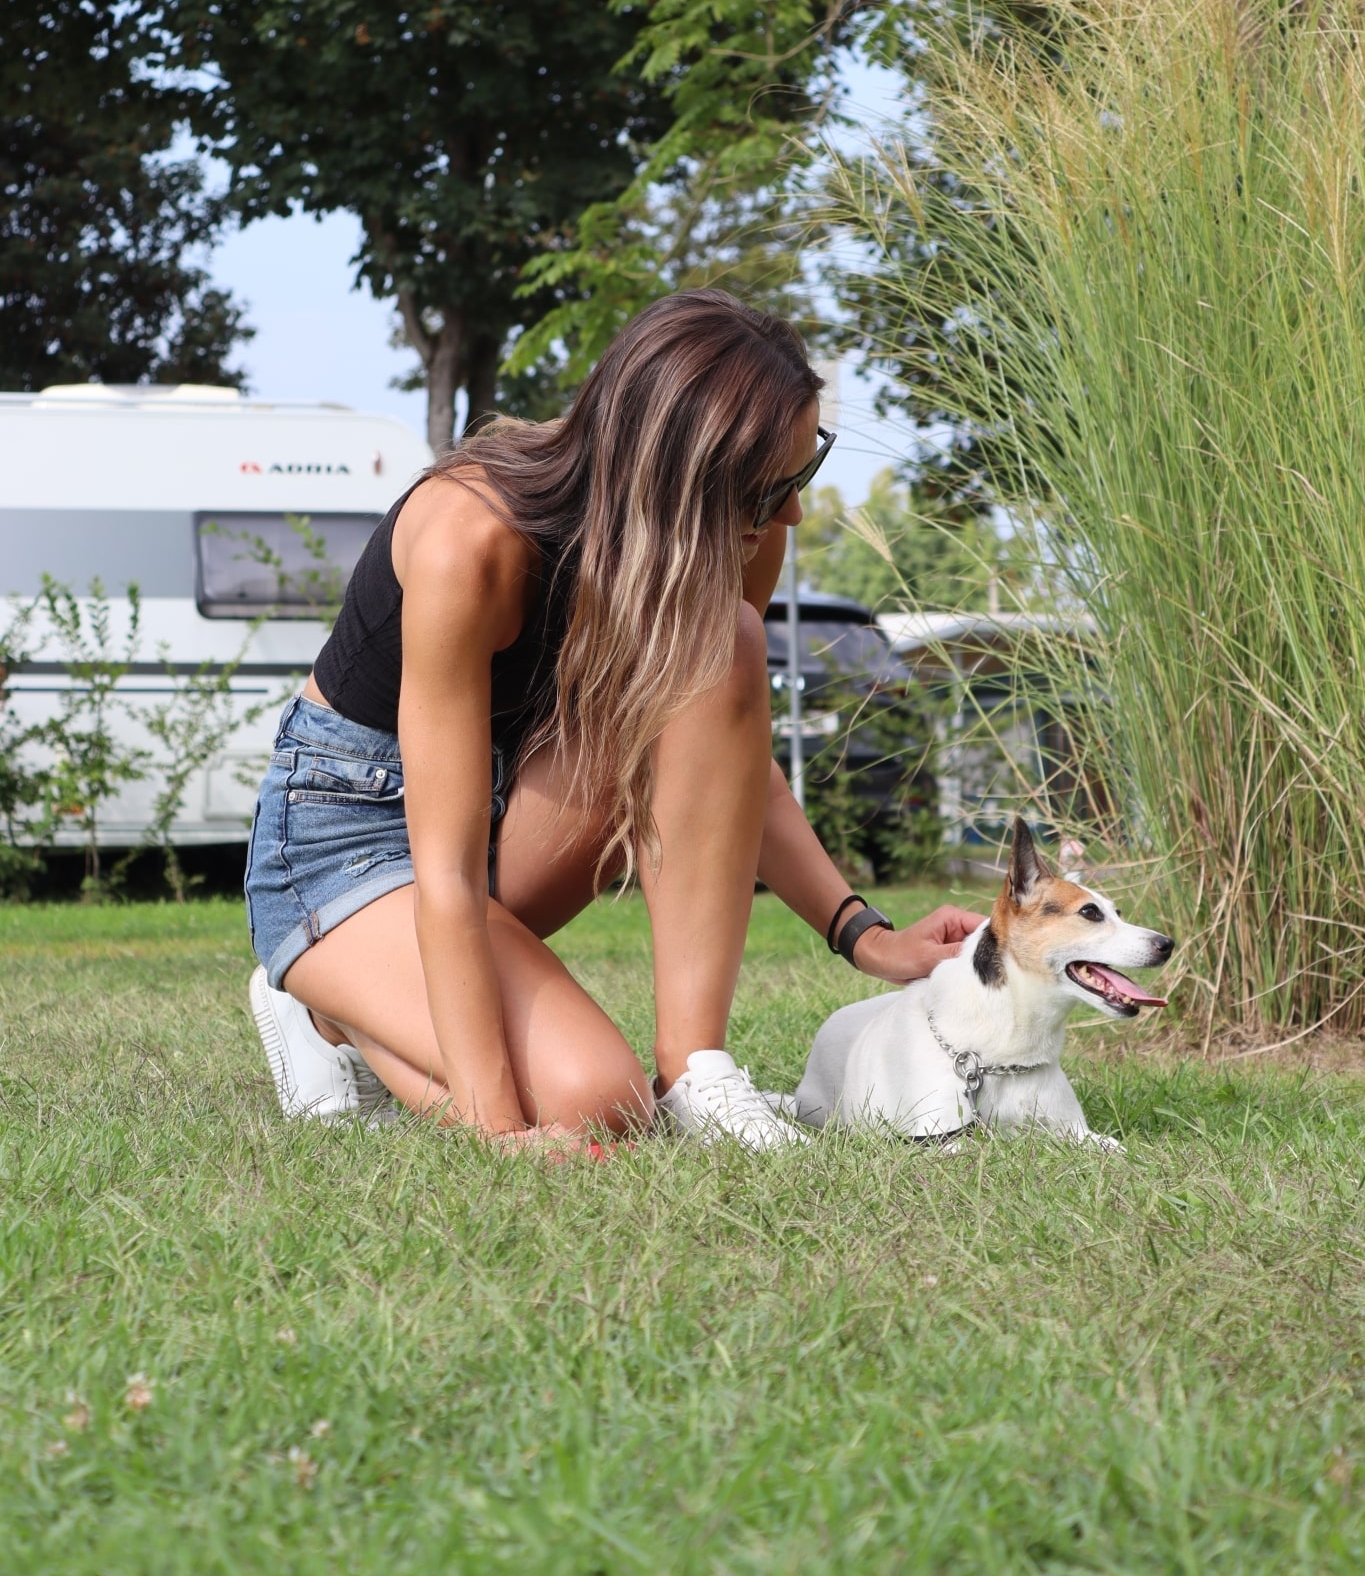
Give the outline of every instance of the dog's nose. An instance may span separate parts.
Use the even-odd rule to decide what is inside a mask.
[[[1154,961],[1158,963],[1164,962],[1169,959],[1174,949],[1175,943],[1171,937],[1163,935],[1156,935],[1153,939],[1153,950],[1156,955]]]

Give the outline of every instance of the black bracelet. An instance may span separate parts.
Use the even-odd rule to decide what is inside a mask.
[[[876,927],[894,929],[893,922],[883,913],[869,903],[863,910],[850,918],[843,927],[838,939],[837,951],[853,967],[857,968],[854,952],[857,942],[868,929]]]
[[[841,917],[849,905],[853,903],[862,903],[865,907],[869,906],[866,899],[858,894],[851,894],[839,904],[828,927],[826,939],[830,952],[837,955],[838,951],[835,941],[836,928]]]

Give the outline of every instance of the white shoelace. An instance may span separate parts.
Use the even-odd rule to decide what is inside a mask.
[[[754,1086],[747,1067],[737,1067],[695,1080],[694,1093],[714,1116],[742,1123],[752,1122],[773,1123],[785,1127],[786,1123],[775,1114],[770,1104]]]

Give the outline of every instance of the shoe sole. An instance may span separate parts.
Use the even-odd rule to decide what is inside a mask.
[[[391,1094],[376,1074],[363,1063],[356,1073],[356,1105],[339,1111],[321,1111],[311,1108],[298,1109],[293,1106],[294,1090],[290,1079],[287,1052],[270,999],[268,981],[263,967],[258,967],[249,981],[249,994],[252,1013],[273,1079],[282,1113],[288,1118],[304,1116],[330,1123],[359,1117],[363,1126],[373,1129],[395,1122],[400,1114]]]
[[[290,1116],[289,1101],[292,1092],[289,1083],[286,1050],[269,998],[267,978],[263,966],[254,971],[249,984],[249,994],[252,1013],[277,1092],[277,1096],[283,1115]]]

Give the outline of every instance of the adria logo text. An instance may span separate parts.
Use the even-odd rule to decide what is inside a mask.
[[[344,463],[306,462],[273,462],[268,465],[263,466],[257,462],[248,460],[240,463],[240,472],[244,474],[337,475],[351,475],[350,468]]]

